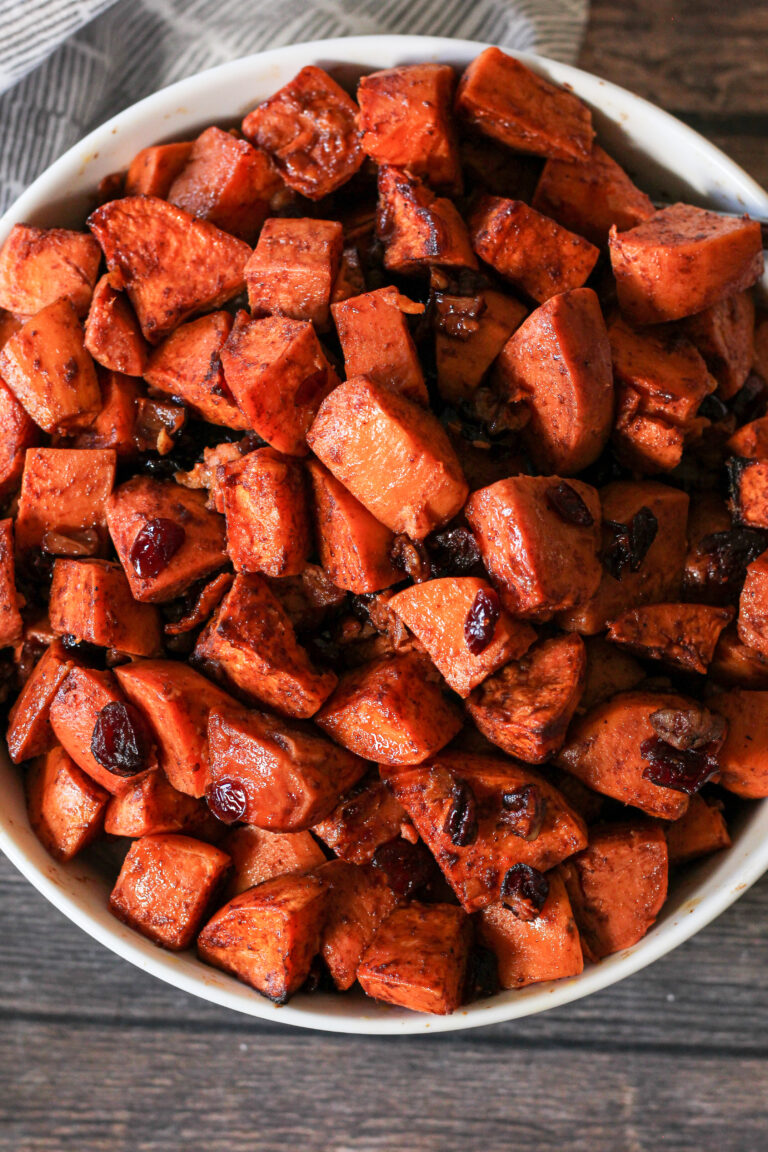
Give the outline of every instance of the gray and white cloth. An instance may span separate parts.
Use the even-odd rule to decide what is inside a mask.
[[[201,70],[270,47],[340,36],[398,33],[436,35],[480,40],[570,61],[578,51],[588,12],[588,0],[0,0],[0,211],[4,210],[42,170],[92,128],[155,90]]]

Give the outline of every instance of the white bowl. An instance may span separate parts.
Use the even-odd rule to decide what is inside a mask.
[[[331,1031],[380,1035],[452,1031],[514,1019],[570,1002],[625,978],[681,944],[718,915],[768,869],[768,800],[745,808],[736,822],[733,847],[697,865],[675,884],[657,924],[638,945],[587,968],[581,976],[506,993],[469,1006],[450,1017],[429,1017],[387,1007],[356,995],[300,995],[280,1008],[232,978],[200,963],[192,953],[177,955],[164,952],[116,921],[107,910],[109,879],[94,862],[55,863],[29,829],[19,772],[3,752],[0,764],[3,803],[0,815],[0,848],[32,884],[65,915],[105,946],[143,970],[204,999],[247,1014],[282,1023]],[[305,65],[316,64],[333,70],[340,79],[355,79],[361,72],[431,59],[463,67],[487,45],[472,42],[419,36],[382,36],[330,40],[284,47],[228,63],[168,87],[128,109],[87,136],[42,174],[0,221],[0,244],[17,221],[45,225],[82,225],[95,184],[106,174],[124,168],[138,149],[163,140],[189,138],[210,122],[237,121],[256,103],[271,94]],[[644,189],[666,197],[680,197],[737,213],[768,216],[768,195],[732,161],[695,132],[652,105],[618,87],[572,67],[524,54],[520,58],[550,79],[568,85],[593,108],[601,143],[635,175]]]

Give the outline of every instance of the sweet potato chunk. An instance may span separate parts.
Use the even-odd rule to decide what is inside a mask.
[[[737,624],[739,637],[743,644],[759,653],[762,657],[768,657],[768,553],[764,552],[755,560],[747,566],[746,575],[739,602],[739,611]]]
[[[342,383],[321,405],[307,437],[311,449],[342,484],[379,520],[394,532],[404,532],[414,539],[421,539],[453,517],[463,507],[468,491],[458,460],[446,434],[435,417],[407,399],[363,376]]]
[[[149,477],[135,476],[115,490],[107,501],[107,521],[112,540],[136,601],[166,602],[179,595],[191,584],[222,566],[226,562],[224,521],[220,515],[207,509],[204,494],[181,486],[171,481],[160,481]],[[159,571],[145,561],[144,553],[152,536],[165,530],[157,521],[170,521],[183,528],[184,538]]]
[[[109,276],[104,274],[95,286],[85,326],[85,347],[95,361],[109,370],[133,376],[143,376],[147,360],[147,347],[134,312],[125,295],[112,287]]]
[[[734,520],[738,525],[754,528],[768,528],[768,459],[743,460],[737,457],[729,460],[731,498],[729,503]]]
[[[409,176],[403,169],[387,165],[379,168],[378,179],[379,205],[377,219],[377,235],[384,245],[384,265],[388,270],[405,274],[415,273],[430,265],[476,269],[477,265],[465,223],[450,200],[438,197],[422,182]]]
[[[321,953],[335,985],[340,991],[347,991],[355,982],[361,959],[381,924],[395,908],[396,896],[379,873],[339,860],[335,860],[323,865],[319,875],[328,888],[326,921],[322,932]]]
[[[583,969],[583,955],[579,935],[563,880],[556,870],[548,873],[549,893],[540,914],[530,922],[522,920],[500,902],[482,910],[478,924],[478,933],[480,941],[495,953],[498,963],[499,982],[503,989],[515,989],[539,982],[579,975]]]
[[[324,70],[315,66],[306,66],[290,82],[248,114],[242,122],[242,133],[256,145],[270,153],[283,179],[288,186],[311,200],[317,200],[331,193],[349,180],[363,163],[364,155],[360,147],[356,123],[357,105]]]
[[[11,708],[6,738],[11,759],[15,763],[41,755],[49,750],[57,743],[50,722],[50,706],[59,687],[68,675],[73,663],[60,640],[56,639],[50,644],[37,663]]]
[[[326,862],[326,855],[308,831],[285,833],[272,832],[245,824],[230,831],[220,844],[222,848],[232,859],[232,872],[227,887],[226,898],[230,899],[251,888],[275,877],[288,874],[305,873],[317,868]]]
[[[508,610],[519,616],[547,619],[555,613],[585,603],[598,587],[602,576],[598,554],[600,525],[599,494],[589,485],[575,479],[567,484],[584,504],[589,522],[582,524],[567,523],[554,509],[547,494],[561,483],[559,477],[514,476],[497,482],[472,494],[466,506],[466,517],[474,531],[484,562]],[[515,532],[510,532],[510,523],[515,524]]]
[[[132,597],[129,584],[120,565],[101,560],[76,560],[60,558],[55,560],[50,595],[49,612],[52,630],[59,635],[71,635],[77,640],[139,656],[150,656],[162,649],[162,631],[158,610],[152,605],[137,603]]]
[[[225,381],[221,361],[220,352],[231,331],[233,318],[226,311],[217,311],[181,326],[163,341],[151,354],[144,374],[149,386],[168,395],[177,396],[200,418],[215,424],[237,429],[248,429],[248,421],[234,401]]]
[[[496,363],[495,377],[511,401],[524,402],[531,416],[524,432],[527,448],[540,470],[568,475],[577,473],[597,459],[608,441],[612,425],[614,396],[610,345],[598,298],[591,289],[579,288],[553,297],[528,317],[506,343]]]
[[[713,680],[722,685],[758,689],[768,689],[768,659],[752,648],[741,643],[735,624],[721,632],[709,670]]]
[[[426,677],[423,659],[408,654],[383,659],[354,669],[343,675],[336,690],[315,718],[316,723],[337,742],[359,755],[386,764],[416,764],[433,755],[448,743],[461,728],[461,717],[457,706],[443,694],[439,686]]]
[[[19,483],[24,467],[25,450],[38,443],[40,434],[37,426],[0,377],[0,426],[3,430],[3,435],[0,441],[0,499],[3,499],[14,491]]]
[[[745,459],[768,459],[768,416],[763,416],[739,427],[726,443],[726,449],[735,456]]]
[[[725,298],[705,311],[690,317],[683,323],[683,331],[698,349],[706,362],[709,370],[718,382],[718,393],[725,400],[731,399],[743,385],[749,374],[754,354],[755,311],[753,299],[749,292],[741,292]]]
[[[129,781],[123,791],[111,797],[105,814],[104,829],[108,835],[135,838],[163,833],[194,832],[206,819],[207,809],[202,801],[178,791],[172,786],[163,772],[158,770],[143,774],[134,781]]]
[[[388,607],[397,614],[422,643],[447,682],[460,696],[465,697],[488,676],[510,660],[519,659],[535,640],[535,631],[524,622],[513,620],[499,605],[498,598],[486,581],[475,577],[447,577],[412,585],[398,593],[388,602]],[[474,651],[474,645],[482,645],[482,651]]]
[[[478,256],[502,276],[541,304],[560,293],[579,288],[586,282],[598,258],[599,250],[582,237],[563,228],[553,220],[540,214],[523,202],[499,197],[485,196],[476,205],[469,222],[472,245]]]
[[[527,309],[521,302],[493,289],[483,289],[472,296],[456,295],[448,283],[445,292],[437,278],[433,275],[437,319],[436,324],[435,353],[438,389],[442,398],[452,404],[471,398],[509,338],[525,317]],[[459,312],[458,324],[455,316]]]
[[[351,297],[331,307],[343,353],[347,378],[363,375],[413,400],[426,406],[428,397],[423,374],[415,345],[411,337],[404,314],[423,311],[423,305],[415,304],[402,295],[393,287],[385,287],[375,291]]]
[[[589,161],[594,134],[590,110],[572,93],[548,81],[496,47],[489,47],[473,60],[461,77],[456,100],[457,112],[484,133],[517,151],[566,160]]]
[[[343,227],[338,221],[273,217],[266,222],[245,270],[249,302],[252,314],[257,317],[273,314],[296,320],[310,321],[319,329],[328,328],[331,293],[340,267],[343,244]]]
[[[0,648],[12,645],[21,637],[23,625],[15,583],[13,520],[4,518],[0,523]]]
[[[361,78],[357,94],[360,109],[358,121],[362,133],[361,147],[378,164],[395,165],[426,181],[435,188],[451,193],[460,190],[461,182],[458,148],[451,116],[451,103],[455,74],[449,65],[426,63],[398,67],[373,73]]]
[[[66,298],[80,318],[87,313],[101,258],[99,247],[89,234],[58,228],[38,228],[23,224],[15,224],[0,251],[0,308],[31,317],[61,298]]]
[[[251,426],[276,449],[289,455],[307,455],[306,436],[321,402],[339,381],[327,360],[311,323],[279,317],[270,317],[249,321],[246,313],[242,312],[221,352],[221,359],[227,384]]]
[[[106,504],[113,487],[116,468],[116,456],[113,450],[33,448],[26,453],[16,526],[16,544],[20,553],[43,548],[49,553],[72,552],[72,544],[79,547],[80,555],[99,553],[106,542]]]
[[[268,446],[249,453],[240,460],[226,466],[223,487],[224,505],[227,527],[227,549],[237,572],[263,573],[271,577],[298,575],[305,569],[311,546],[311,535],[305,478],[301,464],[294,458],[284,456]]]
[[[407,831],[409,839],[417,836],[407,814],[375,771],[359,781],[340,801],[330,815],[313,827],[312,831],[338,856],[352,864],[365,864],[370,862],[379,847]]]
[[[173,951],[182,951],[190,946],[211,902],[225,877],[230,864],[229,857],[217,848],[190,837],[173,834],[160,834],[143,837],[133,843],[126,857],[109,901],[109,909],[118,919],[159,945]]]
[[[315,714],[334,689],[337,677],[330,671],[318,671],[311,663],[307,652],[297,641],[291,621],[281,604],[261,577],[237,576],[214,616],[199,638],[195,650],[195,658],[253,702],[265,704],[284,715],[305,719]]]
[[[664,826],[667,842],[670,866],[680,865],[731,846],[731,839],[722,812],[722,805],[718,800],[706,799],[699,795],[691,796],[689,807],[680,819]]]
[[[212,225],[165,201],[151,196],[128,196],[99,207],[88,219],[88,224],[103,249],[114,286],[125,288],[137,315],[144,337],[155,345],[181,323],[196,313],[216,308],[243,290],[245,265],[251,253],[249,246]]]
[[[93,423],[87,428],[78,432],[72,441],[73,446],[80,449],[96,449],[113,448],[120,459],[133,458],[137,452],[136,435],[142,381],[138,378],[107,370],[99,370],[98,375],[102,406]]]
[[[57,746],[30,764],[25,781],[27,804],[30,823],[36,835],[51,856],[62,861],[71,860],[101,833],[109,794],[79,769],[63,748]]]
[[[383,923],[363,955],[356,975],[366,994],[376,999],[416,1011],[445,1015],[453,1012],[462,1004],[471,933],[470,922],[461,909],[447,904],[421,904],[414,902],[406,907],[396,909]]]
[[[67,434],[76,428],[89,425],[101,407],[101,397],[93,361],[85,348],[82,328],[72,304],[67,299],[60,299],[47,306],[25,323],[6,343],[0,351],[0,375],[34,422],[46,432]]]
[[[531,763],[543,762],[562,745],[569,724],[579,702],[586,674],[586,654],[580,636],[561,635],[538,643],[521,659],[513,660],[477,688],[467,702],[468,711],[482,734],[509,754]]]
[[[505,875],[512,866],[522,863],[544,872],[587,845],[585,824],[550,783],[533,771],[503,757],[454,752],[433,758],[415,768],[381,769],[396,798],[404,807],[466,911],[472,913],[498,900]],[[535,838],[526,839],[507,812],[507,804],[525,788],[532,788],[541,819]]]
[[[658,603],[631,609],[611,622],[608,632],[608,639],[642,658],[657,659],[678,668],[704,675],[712,659],[719,635],[734,617],[733,609],[700,604]]]
[[[638,822],[634,824],[625,823],[596,828],[591,831],[589,847],[561,866],[573,913],[580,931],[585,954],[594,961],[631,947],[644,937],[655,921],[666,899],[668,878],[668,854],[664,832],[660,827]]]
[[[768,691],[756,691],[739,688],[733,688],[727,692],[712,697],[708,702],[709,707],[727,720],[728,728],[726,739],[718,754],[718,764],[720,772],[720,782],[723,787],[739,796],[750,798],[762,798],[768,796]]]
[[[188,162],[193,146],[192,142],[177,142],[145,148],[138,152],[131,162],[126,176],[123,195],[128,196],[150,196],[165,199],[174,181]]]
[[[762,242],[759,223],[748,218],[727,218],[700,208],[679,203],[663,209],[632,229],[620,233],[612,227],[609,243],[611,259],[621,309],[633,323],[643,325],[675,320],[696,314],[719,303],[723,298],[745,290],[759,279],[763,268]]]
[[[643,669],[632,656],[617,649],[601,636],[588,637],[585,642],[586,662],[586,673],[584,686],[578,706],[578,712],[588,711],[617,693],[635,688],[645,677]]]

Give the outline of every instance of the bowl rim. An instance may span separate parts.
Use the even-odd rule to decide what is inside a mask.
[[[573,1002],[628,977],[680,945],[717,917],[768,869],[768,801],[755,804],[745,830],[727,854],[730,883],[715,885],[712,875],[689,886],[694,895],[635,946],[586,968],[580,976],[498,994],[489,1000],[476,1002],[450,1016],[429,1016],[388,1008],[360,999],[363,1009],[355,1014],[345,1008],[358,1000],[333,996],[298,997],[281,1008],[230,977],[184,955],[169,954],[110,917],[85,909],[77,883],[90,878],[92,870],[57,864],[45,855],[45,867],[29,828],[0,812],[0,849],[33,886],[64,915],[110,951],[173,986],[222,1007],[281,1024],[339,1033],[374,1035],[434,1034],[478,1027],[519,1018]],[[38,212],[71,179],[81,179],[85,166],[100,156],[138,121],[143,127],[156,114],[158,128],[170,123],[173,112],[188,113],[183,102],[240,74],[245,81],[250,67],[258,74],[293,62],[294,69],[316,62],[356,65],[362,69],[393,66],[381,62],[381,57],[467,61],[488,46],[486,42],[417,35],[376,35],[327,39],[290,44],[241,57],[180,80],[140,100],[97,127],[50,165],[17,199],[0,219],[0,244],[14,224]],[[731,206],[768,215],[768,195],[746,172],[697,132],[647,100],[583,70],[530,53],[503,50],[573,88],[596,86],[619,106],[651,118],[703,158],[705,166],[724,178]]]

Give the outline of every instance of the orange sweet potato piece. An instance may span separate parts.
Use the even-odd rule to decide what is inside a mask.
[[[768,459],[745,460],[735,457],[728,462],[730,475],[731,498],[729,503],[735,524],[753,528],[768,528]]]
[[[137,315],[144,337],[155,345],[181,323],[195,314],[216,308],[243,290],[245,265],[251,253],[249,246],[212,225],[165,201],[151,196],[128,196],[99,207],[88,219],[88,224],[103,249],[114,286],[125,288]]]
[[[20,481],[24,466],[25,450],[39,442],[40,433],[37,426],[0,377],[0,426],[3,430],[3,435],[0,441],[0,499],[3,499],[15,490]]]
[[[362,133],[361,147],[378,164],[388,164],[403,168],[437,188],[451,193],[460,190],[461,182],[458,148],[451,113],[451,103],[455,77],[454,70],[448,65],[426,63],[397,67],[361,77],[357,94],[360,109],[358,121]]]
[[[644,937],[655,921],[666,899],[668,878],[668,854],[664,832],[661,827],[639,822],[635,824],[625,823],[596,828],[590,832],[590,846],[562,866],[567,891],[575,918],[579,928],[585,953],[592,961],[631,947]]]
[[[13,520],[4,518],[0,523],[0,649],[14,644],[22,635],[23,625],[15,583]]]
[[[529,453],[541,471],[574,475],[595,461],[607,443],[612,426],[614,395],[610,345],[598,298],[591,289],[578,288],[552,297],[528,317],[506,343],[496,362],[495,378],[512,401],[523,401],[531,415],[523,433]]]
[[[568,484],[585,504],[592,521],[589,525],[567,524],[548,502],[547,492],[561,483],[559,477],[512,476],[473,493],[466,505],[467,520],[474,531],[484,562],[508,610],[519,616],[548,619],[556,612],[583,604],[599,586],[602,571],[598,557],[600,516],[598,492],[589,485],[574,479]],[[509,531],[510,521],[516,525],[515,533]]]
[[[561,635],[538,643],[521,659],[513,660],[477,688],[467,702],[468,711],[484,736],[508,753],[530,763],[539,763],[548,759],[563,743],[568,726],[579,702],[586,674],[586,656],[582,639],[573,635]]]
[[[386,165],[379,168],[378,179],[379,203],[377,217],[377,235],[384,245],[384,265],[388,270],[405,274],[415,273],[431,265],[476,269],[477,265],[465,223],[451,200],[438,197],[424,184],[400,168]]]
[[[311,535],[305,478],[301,464],[294,458],[284,456],[269,446],[257,450],[226,466],[223,485],[224,506],[227,526],[227,549],[236,571],[247,573],[261,572],[271,577],[298,575],[305,569],[311,546]]]
[[[319,950],[328,890],[319,876],[288,874],[272,878],[238,895],[217,912],[200,933],[197,943],[199,957],[205,962],[230,973],[276,1003],[285,1003],[302,985],[308,977],[312,961]]]
[[[148,147],[140,151],[133,159],[127,173],[123,192],[123,196],[151,196],[165,199],[172,184],[189,160],[194,145],[190,142],[180,142]]]
[[[664,826],[667,842],[670,866],[680,865],[731,846],[731,839],[722,812],[722,805],[719,801],[705,798],[700,795],[693,795],[686,813],[678,820]]]
[[[581,287],[586,282],[598,258],[599,250],[582,237],[569,231],[523,202],[500,197],[484,196],[475,207],[469,222],[471,241],[475,252],[498,273],[538,302],[543,303],[557,294]]]
[[[270,153],[283,179],[288,186],[311,200],[318,200],[336,190],[353,176],[364,160],[356,124],[357,105],[324,70],[315,66],[306,66],[287,84],[247,115],[242,124],[243,134],[256,145]]]
[[[768,459],[768,416],[762,416],[741,426],[728,440],[726,444],[727,451],[736,456],[746,459]]]
[[[25,780],[27,807],[30,823],[36,835],[51,856],[62,861],[70,860],[99,836],[102,830],[109,794],[79,769],[63,748],[57,746],[30,764]]]
[[[340,267],[343,244],[343,227],[338,221],[272,217],[265,223],[245,270],[249,302],[252,314],[257,317],[273,314],[293,319],[310,321],[319,329],[327,328],[329,323],[331,294]]]
[[[335,860],[323,865],[318,874],[328,887],[326,918],[321,940],[321,953],[337,990],[346,991],[355,983],[361,959],[383,921],[390,915],[396,905],[396,897],[380,874],[340,860]]]
[[[147,360],[147,347],[134,312],[125,295],[112,287],[109,276],[104,274],[98,282],[94,290],[85,326],[85,348],[98,363],[109,370],[133,376],[143,375]]]
[[[741,292],[725,298],[704,311],[685,320],[682,326],[683,330],[705,359],[709,370],[718,382],[718,393],[725,400],[731,399],[740,389],[749,375],[754,355],[755,309],[750,292]]]
[[[11,708],[6,738],[11,759],[15,763],[44,754],[57,743],[50,722],[49,709],[58,689],[68,675],[73,663],[59,639],[55,639],[48,647],[37,663]]]
[[[459,115],[486,134],[517,151],[564,160],[589,161],[594,133],[590,111],[573,93],[548,81],[511,56],[494,47],[488,47],[470,64],[461,77],[456,98],[456,108]]]
[[[587,845],[586,829],[580,817],[570,809],[558,791],[537,773],[499,755],[491,756],[457,752],[434,757],[415,768],[382,769],[383,774],[398,801],[403,805],[465,910],[472,913],[498,900],[505,875],[509,869],[520,862],[544,872]],[[524,787],[533,789],[544,817],[534,839],[527,839],[505,819],[505,797],[520,792]],[[469,813],[470,833],[460,839],[451,834],[451,816],[453,810]]]
[[[120,920],[161,946],[173,951],[182,951],[190,946],[211,902],[224,879],[230,864],[229,857],[216,847],[190,837],[173,834],[160,834],[142,837],[133,843],[126,857],[109,900],[109,910]]]
[[[525,622],[513,620],[504,609],[498,610],[498,600],[487,581],[475,577],[446,577],[415,584],[395,594],[387,606],[397,614],[422,643],[447,682],[460,696],[467,697],[474,688],[509,660],[519,659],[535,640],[535,631]],[[476,654],[469,645],[467,629],[473,620],[491,612],[487,606],[495,601],[498,617],[492,624],[482,651]],[[469,640],[474,643],[476,636],[470,635]]]
[[[188,586],[222,566],[226,562],[224,521],[220,515],[207,509],[204,494],[181,486],[171,481],[160,481],[146,476],[136,476],[117,488],[108,499],[106,513],[109,530],[118,556],[127,576],[133,597],[138,601],[161,602],[170,600],[182,593]],[[185,535],[182,543],[157,575],[140,575],[132,560],[134,545],[147,524],[158,519],[170,520],[183,527]]]
[[[447,436],[436,417],[405,398],[363,376],[340,384],[322,403],[307,437],[311,449],[342,484],[379,520],[394,532],[404,532],[415,539],[421,539],[453,517],[463,507],[468,491],[458,460]]]
[[[586,665],[586,672],[584,685],[577,709],[581,713],[588,711],[619,692],[628,691],[638,686],[645,677],[645,672],[635,659],[627,653],[619,650],[601,636],[596,636],[585,639]]]
[[[247,577],[238,575],[210,622],[199,638],[195,650],[195,657],[248,699],[272,708],[285,715],[306,719],[314,715],[334,689],[337,677],[330,671],[319,671],[313,666],[305,649],[298,643],[289,617],[263,578],[255,575]]]
[[[73,636],[77,640],[139,656],[150,656],[162,649],[162,628],[158,610],[152,605],[137,603],[132,597],[129,584],[120,565],[97,559],[83,560],[60,558],[55,561],[50,592],[49,614],[52,629],[56,634]]]
[[[7,341],[0,352],[0,375],[36,424],[46,432],[67,434],[76,428],[89,425],[101,407],[101,397],[93,360],[85,348],[82,328],[72,304],[65,298],[48,305],[29,320]]]
[[[229,338],[221,350],[221,359],[227,384],[252,428],[278,451],[299,456],[307,454],[306,435],[322,401],[339,382],[326,357],[311,323],[277,316],[251,320],[241,312]]]
[[[723,298],[745,290],[759,279],[763,268],[762,242],[759,223],[748,218],[727,218],[700,208],[679,203],[663,209],[632,229],[620,233],[612,227],[609,242],[611,259],[621,309],[633,323],[641,325],[671,321],[699,313],[719,303]]]
[[[123,791],[109,799],[104,821],[104,830],[109,835],[134,838],[164,833],[187,832],[194,833],[207,816],[207,808],[202,801],[178,791],[172,786],[163,772],[159,770],[141,774],[135,781],[129,781]]]
[[[177,396],[200,418],[215,424],[236,429],[248,429],[248,421],[234,401],[225,381],[220,356],[221,350],[232,330],[232,317],[225,311],[217,311],[180,326],[153,350],[144,373],[147,383],[153,388],[168,395]]]
[[[359,755],[386,764],[416,764],[433,755],[448,743],[461,728],[461,717],[457,706],[443,694],[439,686],[426,677],[423,660],[410,654],[381,659],[351,670],[343,675],[336,690],[315,718],[316,723],[337,742]]]
[[[768,796],[768,691],[757,691],[735,687],[708,700],[708,707],[726,719],[728,726],[727,737],[717,756],[720,773],[720,785],[739,796],[751,798],[762,798]]]
[[[442,398],[450,403],[455,404],[472,397],[509,338],[525,317],[527,309],[521,302],[493,289],[482,289],[472,296],[458,295],[449,290],[443,291],[438,283],[435,287],[435,301],[437,309],[435,351],[438,389]],[[473,317],[467,322],[463,318],[466,313]],[[461,319],[457,325],[455,318],[457,311]]]
[[[333,304],[331,309],[344,356],[346,378],[364,375],[419,403],[427,405],[428,396],[416,348],[408,328],[404,313],[415,313],[423,310],[423,305],[415,304],[402,295],[393,287],[387,287],[348,298],[340,303]]]
[[[375,999],[416,1011],[445,1015],[454,1012],[462,1003],[471,935],[470,922],[461,909],[447,904],[413,904],[396,909],[383,923],[361,958],[357,977],[365,993]]]
[[[768,553],[764,552],[746,567],[746,577],[740,596],[737,626],[739,638],[743,644],[752,649],[764,657],[768,657]]]
[[[226,898],[230,899],[251,888],[275,877],[287,874],[306,873],[324,864],[326,860],[324,852],[308,831],[285,833],[272,832],[245,824],[230,831],[221,842],[221,847],[232,859],[232,873],[227,887]]]
[[[138,378],[107,370],[99,370],[98,375],[102,406],[94,421],[88,428],[78,432],[72,441],[73,447],[85,449],[113,448],[119,458],[129,458],[136,455],[135,433],[137,424],[139,401],[141,397],[141,382]]]
[[[498,964],[499,983],[504,990],[524,987],[534,983],[579,975],[583,969],[583,957],[580,939],[564,883],[557,870],[548,873],[549,893],[540,914],[531,921],[524,921],[500,902],[482,910],[478,923],[478,935],[481,942],[495,953]]]
[[[720,634],[733,618],[734,609],[700,604],[658,603],[631,609],[612,621],[607,634],[608,639],[642,658],[660,660],[675,667],[706,675]]]
[[[31,448],[26,453],[15,531],[18,552],[25,552],[42,548],[55,555],[69,541],[80,545],[80,555],[98,553],[106,541],[106,504],[113,487],[116,468],[116,453],[110,449],[73,449]]]
[[[712,679],[721,685],[758,689],[768,689],[768,658],[763,657],[758,651],[743,644],[739,638],[736,625],[732,625],[721,632],[709,670]]]
[[[80,318],[87,313],[101,258],[99,247],[89,234],[58,228],[38,228],[23,224],[15,224],[0,251],[0,308],[31,317],[61,298],[67,298]]]
[[[354,864],[365,864],[371,861],[378,847],[406,832],[411,839],[416,837],[409,818],[390,790],[375,771],[364,777],[345,794],[331,814],[313,827],[312,831],[340,858]]]

